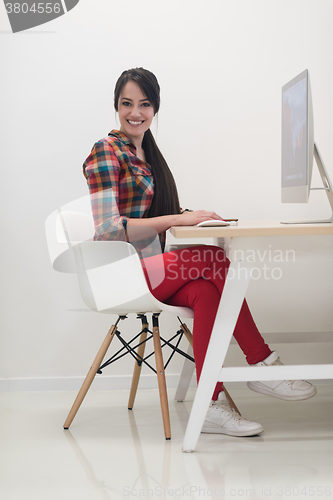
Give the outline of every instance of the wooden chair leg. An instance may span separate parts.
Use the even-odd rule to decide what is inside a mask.
[[[193,336],[192,334],[186,325],[186,324],[182,323],[181,328],[183,331],[187,339],[193,348]],[[231,408],[233,408],[240,416],[241,414],[237,407],[232,398],[228,392],[224,384],[224,392]]]
[[[139,365],[137,362],[135,362],[132,380],[129,398],[128,405],[128,409],[130,410],[133,408],[136,395],[140,376],[141,372],[142,364]],[[143,323],[142,326],[143,330],[140,339],[140,344],[137,350],[137,355],[143,358],[146,344],[145,341],[147,337],[147,331],[149,327],[149,323]]]
[[[227,390],[224,384],[223,386],[225,395],[229,403],[229,406],[235,410],[240,416],[241,414],[233,400]]]
[[[181,402],[185,400],[186,396],[195,368],[194,363],[185,357],[182,370],[177,388],[174,398],[177,402]],[[193,358],[193,350],[190,344],[188,344],[187,354]]]
[[[184,361],[183,367],[177,389],[175,395],[175,400],[181,403],[185,399],[190,383],[195,367],[194,363],[189,360],[185,358]],[[193,337],[191,332],[185,323],[181,323],[180,327],[189,342],[189,346],[187,352],[193,358]]]
[[[103,360],[105,355],[116,332],[118,328],[114,325],[112,325],[102,345],[99,350],[93,363],[87,375],[75,400],[66,420],[64,424],[64,429],[68,429],[70,426],[78,410],[90,387]]]
[[[162,416],[164,428],[165,437],[167,440],[171,439],[170,419],[166,384],[164,366],[158,323],[158,317],[153,315],[153,337],[155,356],[158,383]]]
[[[191,332],[185,323],[182,323],[180,327],[186,337],[192,348],[193,348],[193,336]]]

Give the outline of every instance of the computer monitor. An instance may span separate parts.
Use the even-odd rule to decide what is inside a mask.
[[[314,140],[313,114],[309,75],[308,70],[305,70],[282,87],[282,202],[307,202],[309,197],[313,162]]]
[[[303,223],[333,222],[333,189],[318,149],[314,141],[314,128],[313,111],[311,91],[309,73],[307,69],[282,86],[282,137],[281,192],[283,203],[304,203],[308,202],[311,189],[325,189],[332,209],[332,215],[330,219],[313,221],[291,221]],[[313,161],[314,155],[324,186],[323,188],[311,188]]]

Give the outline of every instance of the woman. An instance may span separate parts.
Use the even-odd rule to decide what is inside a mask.
[[[83,167],[91,195],[96,234],[95,239],[100,240],[117,239],[133,242],[141,254],[143,267],[150,290],[157,299],[171,305],[186,306],[194,309],[193,346],[197,377],[199,379],[229,263],[221,249],[213,246],[199,246],[164,253],[165,233],[171,226],[184,225],[195,225],[207,219],[222,219],[217,213],[204,210],[184,211],[180,207],[175,181],[167,164],[157,146],[150,130],[150,125],[159,108],[160,102],[159,85],[155,76],[141,67],[123,72],[116,84],[114,96],[114,106],[119,115],[120,131],[112,130],[108,136],[95,144]],[[261,424],[248,421],[231,409],[223,392],[223,383],[217,383],[202,431],[239,436],[255,435],[263,431]],[[256,365],[282,364],[276,353],[271,351],[262,338],[253,320],[246,301],[244,301],[234,332],[234,336],[244,353],[249,364]],[[252,382],[248,384],[252,390],[286,400],[301,400],[315,396],[316,388],[306,381],[274,381],[270,382]],[[144,252],[148,242],[137,241],[148,235],[147,230],[159,235],[162,250],[159,255],[148,256]],[[161,252],[165,276],[154,283],[150,278],[161,269]]]

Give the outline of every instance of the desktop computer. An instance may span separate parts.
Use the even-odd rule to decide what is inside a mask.
[[[324,220],[292,221],[288,223],[333,223],[333,188],[326,169],[314,139],[314,129],[313,110],[309,73],[307,69],[282,86],[282,139],[281,172],[281,191],[283,203],[306,203],[309,199],[310,191],[314,189],[322,189],[326,192],[332,211],[331,218]],[[315,158],[324,187],[316,188],[311,187],[311,181],[313,165],[313,158]]]

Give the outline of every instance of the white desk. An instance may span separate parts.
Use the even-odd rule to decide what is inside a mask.
[[[250,280],[251,269],[254,265],[250,262],[233,262],[231,252],[231,263],[216,317],[190,416],[184,439],[183,450],[187,452],[194,451],[196,446],[215,385],[217,381],[241,381],[299,379],[333,379],[333,365],[297,365],[262,367],[234,367],[222,368],[238,317]],[[277,236],[324,235],[333,235],[333,224],[282,224],[276,221],[240,221],[237,226],[221,227],[215,227],[177,226],[170,229],[172,235],[176,238],[220,238],[229,238],[246,237]]]

